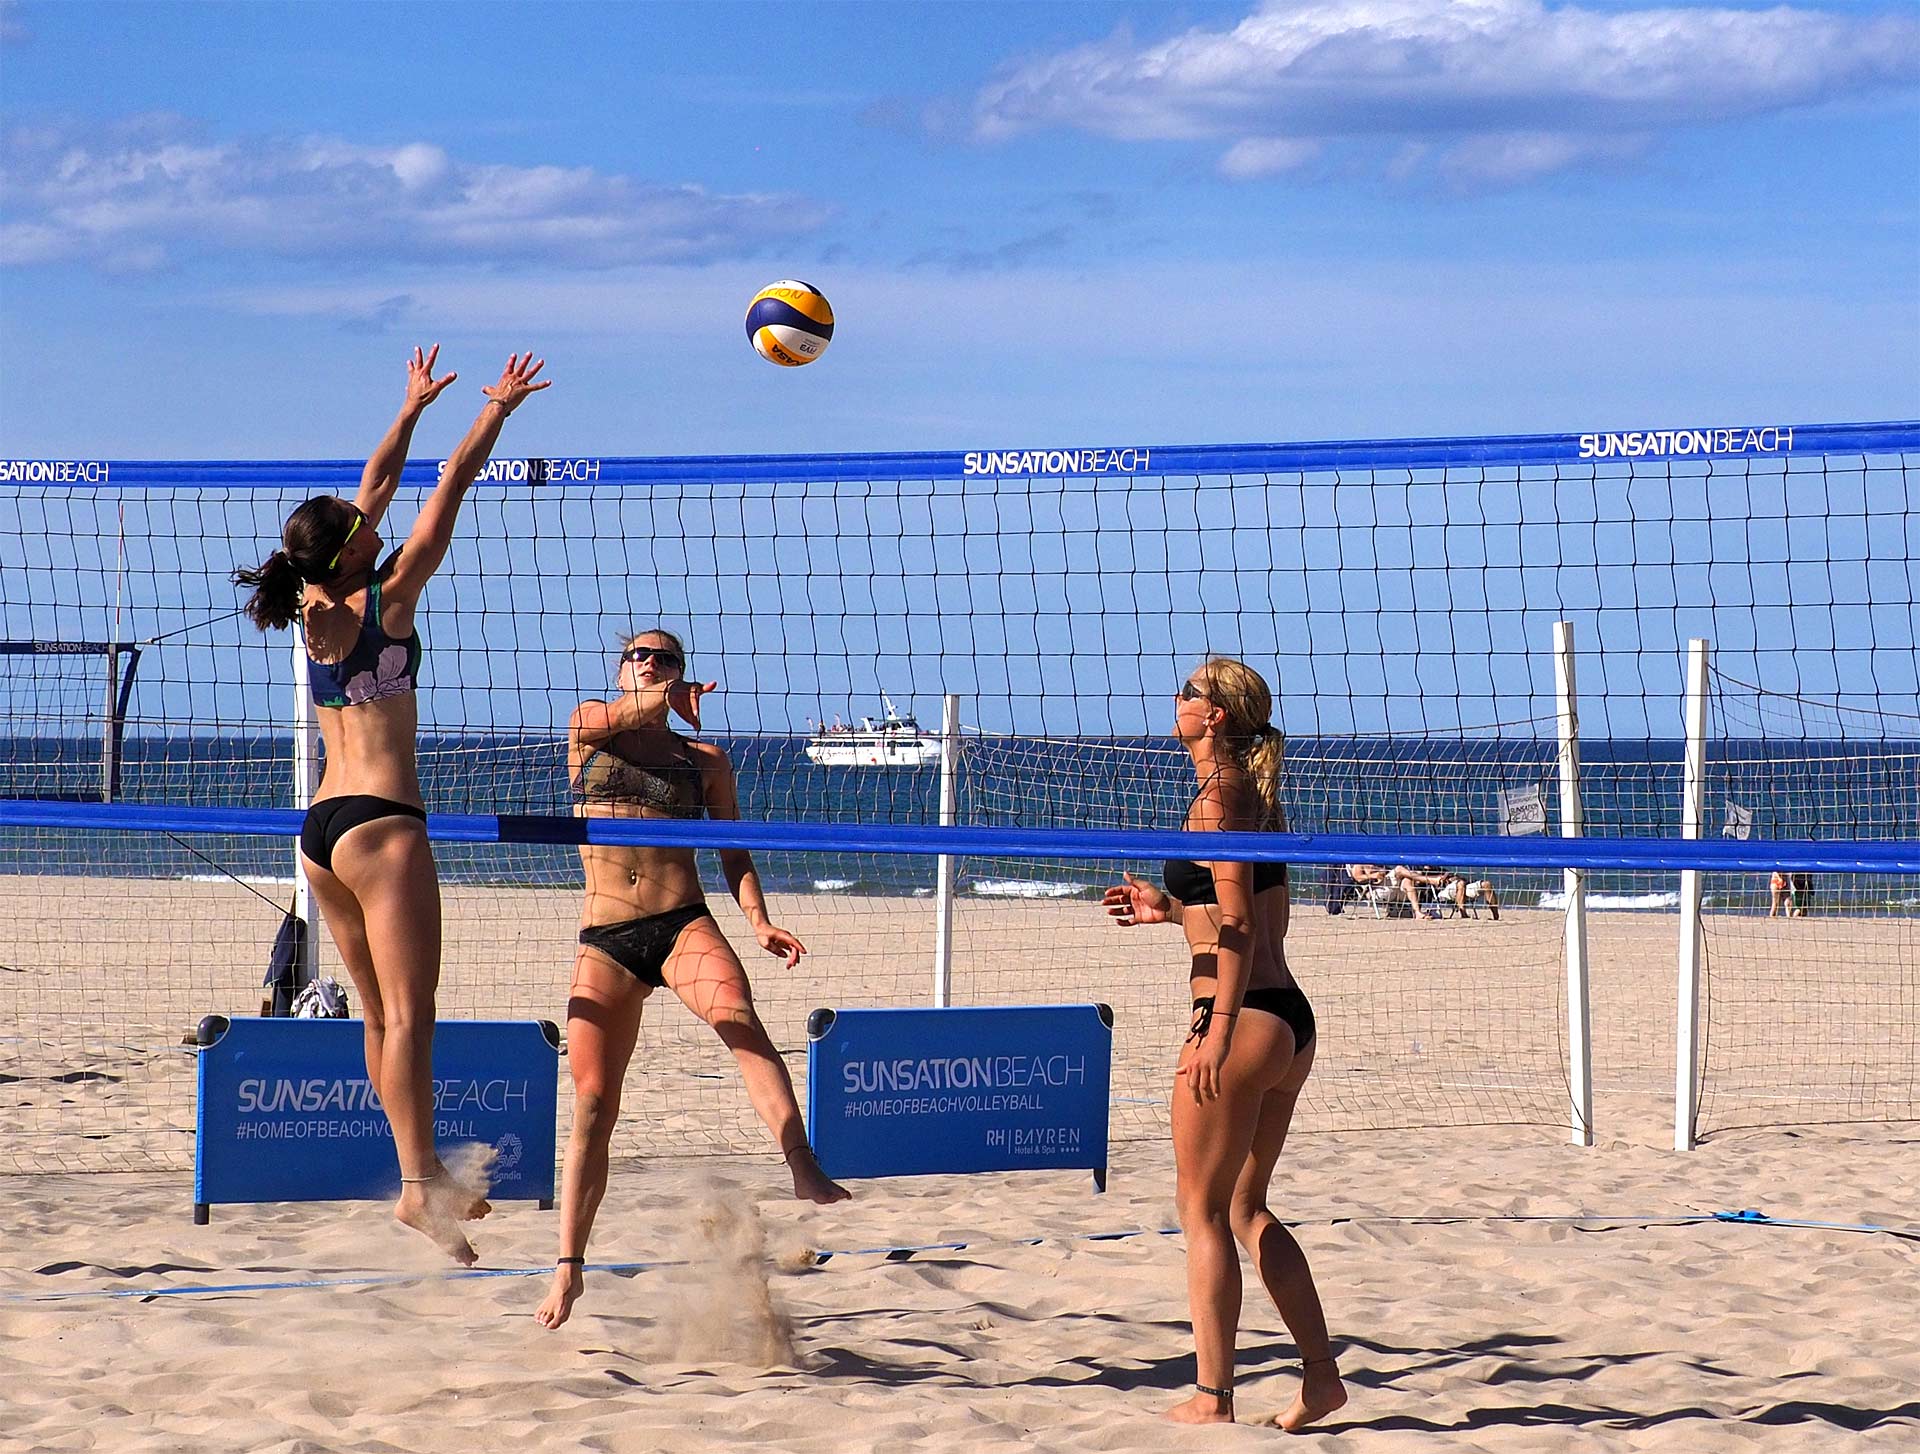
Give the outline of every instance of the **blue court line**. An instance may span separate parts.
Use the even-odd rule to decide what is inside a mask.
[[[1605,1224],[1594,1229],[1731,1224],[1836,1231],[1890,1236],[1920,1243],[1920,1228],[1772,1217],[1754,1208],[1706,1213],[1631,1215],[1603,1214],[1435,1214],[1412,1216],[1357,1215],[1307,1220],[1282,1220],[1288,1228],[1366,1224],[1449,1225],[1472,1223],[1530,1223]],[[0,1298],[6,1304],[53,1303],[93,1298],[117,1300],[188,1296],[212,1296],[284,1290],[404,1285],[416,1283],[543,1276],[553,1271],[550,1265],[529,1268],[467,1269],[434,1273],[372,1275],[153,1288],[85,1289],[37,1294],[11,1293]],[[1063,1243],[1120,1241],[1138,1237],[1180,1235],[1177,1226],[1024,1238],[810,1250],[811,1266],[820,1266],[835,1258],[879,1257],[903,1262],[923,1253],[973,1251]],[[583,1270],[630,1276],[656,1270],[702,1265],[688,1259],[588,1264]]]

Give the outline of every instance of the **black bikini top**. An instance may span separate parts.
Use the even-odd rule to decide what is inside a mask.
[[[1170,859],[1163,863],[1163,881],[1169,894],[1184,904],[1193,905],[1217,904],[1218,900],[1214,875],[1205,864],[1190,860]],[[1255,894],[1286,884],[1288,880],[1288,866],[1285,862],[1260,861],[1253,864],[1253,886]]]
[[[637,764],[607,749],[594,749],[585,759],[571,784],[576,798],[585,803],[600,803],[649,808],[674,818],[697,818],[704,815],[705,807],[701,770],[686,754],[682,740],[680,762],[667,764]]]

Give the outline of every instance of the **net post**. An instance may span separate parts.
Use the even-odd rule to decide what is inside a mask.
[[[300,633],[296,630],[291,644],[292,692],[292,772],[293,806],[303,811],[311,806],[318,779],[319,758],[317,725],[314,717],[311,694],[306,687],[306,652]],[[296,939],[293,991],[295,995],[317,976],[317,939],[314,906],[311,889],[297,841],[292,846],[294,889],[292,911],[310,930]],[[290,1005],[281,1005],[276,994],[275,1014],[290,1013]]]
[[[113,802],[118,778],[118,763],[116,719],[119,691],[119,660],[120,648],[117,643],[109,643],[105,653],[105,694],[102,724],[101,767],[101,802]]]
[[[1703,942],[1700,869],[1690,868],[1681,871],[1676,1026],[1674,1150],[1692,1150],[1697,1113],[1698,996]],[[1704,814],[1706,721],[1709,641],[1694,637],[1688,644],[1685,713],[1685,751],[1680,833],[1683,839],[1700,839]]]
[[[1594,1144],[1590,998],[1584,869],[1568,868],[1563,871],[1567,902],[1565,929],[1570,1099],[1570,1143],[1590,1147]],[[1559,754],[1559,808],[1562,837],[1577,838],[1584,832],[1580,771],[1576,674],[1572,621],[1555,622],[1553,630]]]
[[[940,854],[937,860],[935,960],[934,969],[933,1004],[936,1008],[949,1006],[955,899],[956,860],[952,854]],[[940,776],[939,783],[939,824],[945,828],[957,823],[957,774],[959,750],[959,697],[955,694],[944,694],[942,699]]]

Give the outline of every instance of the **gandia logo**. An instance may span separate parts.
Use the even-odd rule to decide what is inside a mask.
[[[496,1176],[516,1170],[524,1156],[524,1144],[517,1134],[509,1132],[505,1134],[495,1143],[496,1157],[493,1164],[492,1171]]]

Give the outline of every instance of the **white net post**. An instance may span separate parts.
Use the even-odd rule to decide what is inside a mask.
[[[955,906],[956,860],[952,854],[938,855],[936,885],[936,926],[933,1003],[936,1008],[949,1006]],[[940,777],[939,786],[939,824],[945,828],[957,822],[957,785],[960,739],[958,698],[957,694],[944,694],[942,700]]]
[[[1699,869],[1686,869],[1681,872],[1676,1021],[1674,1149],[1684,1151],[1693,1149],[1697,1110],[1698,1007],[1703,941],[1701,910],[1702,878]],[[1685,709],[1685,749],[1681,812],[1681,837],[1692,840],[1701,838],[1706,778],[1706,733],[1709,642],[1696,637],[1688,643]]]
[[[1572,1144],[1591,1147],[1594,1143],[1589,977],[1584,869],[1568,868],[1563,872],[1567,903],[1565,930],[1570,1100],[1570,1137]],[[1560,621],[1553,626],[1559,757],[1559,808],[1562,837],[1579,837],[1584,830],[1581,790],[1576,676],[1572,622]]]
[[[307,657],[300,631],[294,631],[291,651],[293,740],[292,745],[293,807],[304,812],[312,803],[319,776],[319,738],[310,695],[307,685]],[[317,946],[321,926],[317,920],[317,910],[297,841],[291,845],[294,889],[292,911],[309,928],[298,940],[293,973],[294,990],[302,988],[317,975]]]

